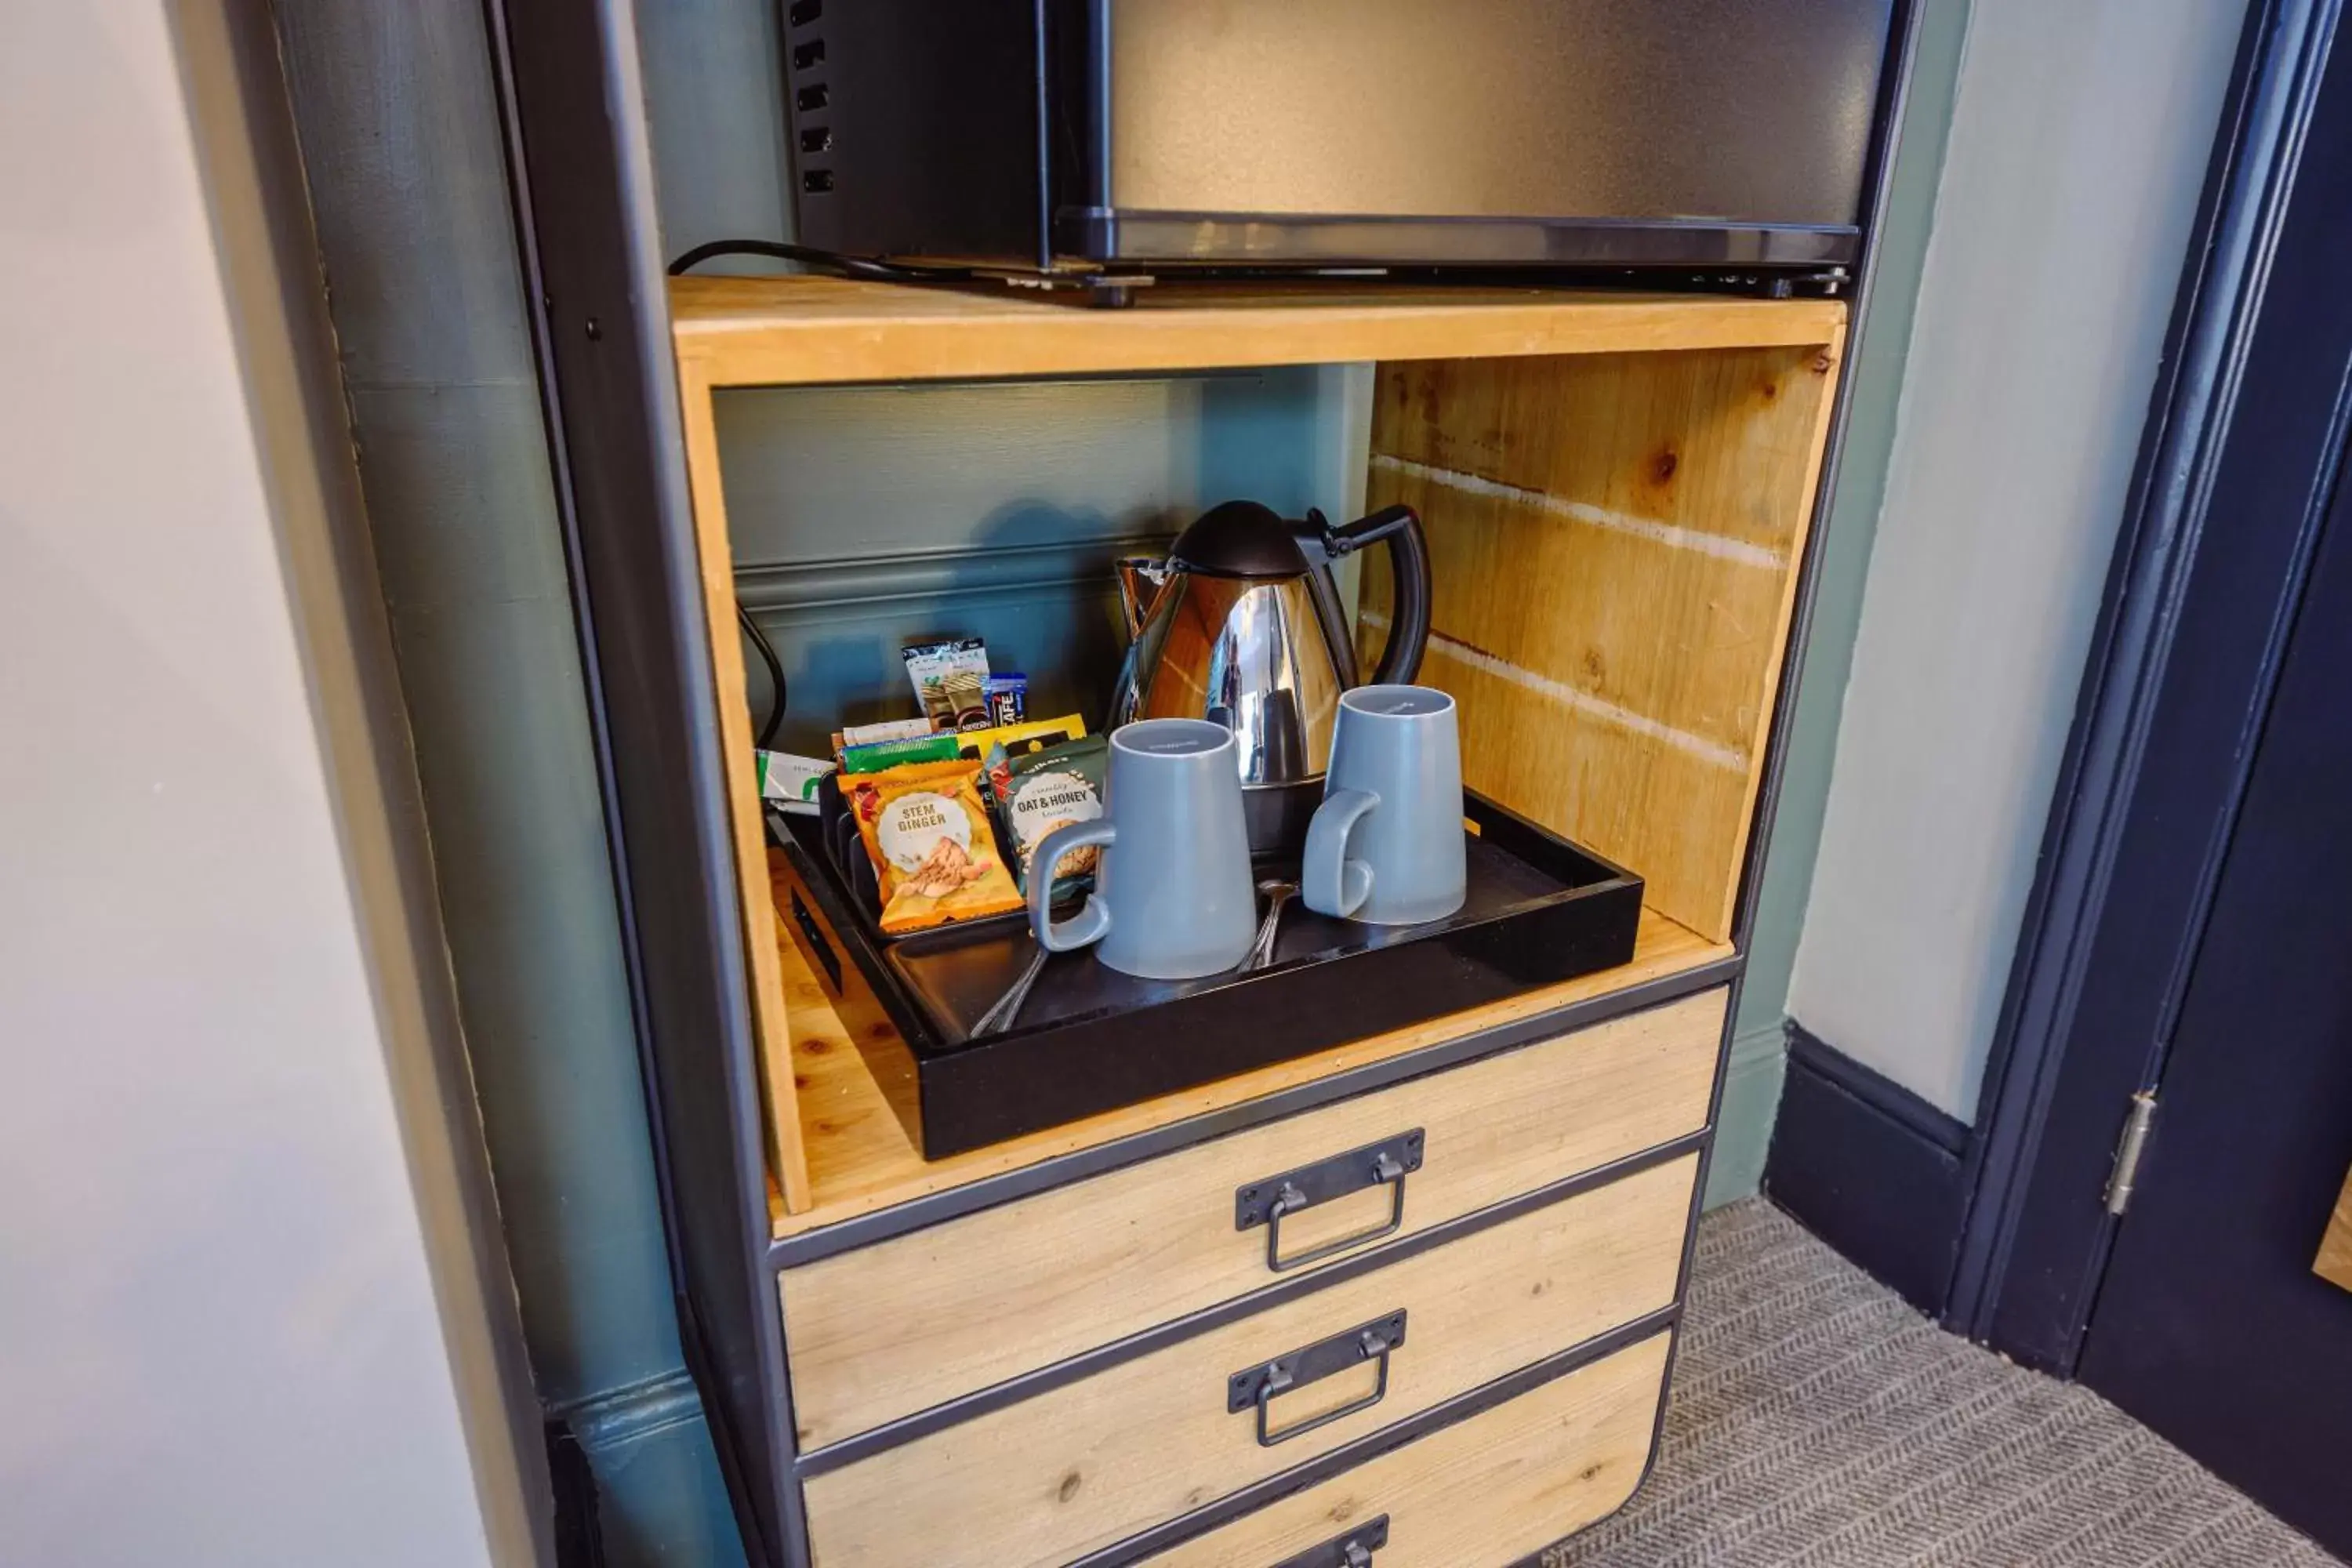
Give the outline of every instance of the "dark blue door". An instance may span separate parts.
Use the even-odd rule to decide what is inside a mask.
[[[2154,1136],[2097,1296],[2079,1371],[2083,1380],[2341,1555],[2352,1556],[2352,1295],[2312,1268],[2352,1158],[2352,507],[2339,469],[2335,499],[2295,618],[2163,1073]]]

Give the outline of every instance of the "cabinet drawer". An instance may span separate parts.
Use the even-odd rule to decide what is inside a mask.
[[[1689,1154],[1455,1239],[814,1478],[804,1486],[810,1532],[817,1568],[1001,1568],[1062,1563],[1117,1542],[1671,1303],[1674,1298],[1698,1159]],[[1277,1359],[1296,1372],[1286,1391],[1259,1404],[1246,1396],[1263,1379],[1236,1384]],[[1392,1351],[1325,1359],[1321,1352],[1360,1346],[1368,1326],[1390,1339],[1401,1315],[1403,1333]]]
[[[1272,1191],[1284,1173],[1417,1132],[1418,1164],[1395,1186],[1373,1182],[1370,1153],[1349,1165],[1354,1189],[1282,1218],[1283,1260],[1329,1247],[1328,1262],[1696,1131],[1705,1122],[1726,997],[1717,990],[1275,1122],[782,1273],[781,1287],[795,1415],[803,1453],[1245,1293],[1297,1271],[1269,1267],[1269,1226],[1236,1229],[1236,1192],[1248,1185]],[[1401,1229],[1384,1230],[1401,1198]]]
[[[1647,1467],[1671,1336],[1660,1334],[1335,1477],[1145,1561],[1153,1568],[1287,1568],[1294,1563],[1341,1563],[1347,1541],[1381,1541],[1370,1554],[1370,1568],[1497,1568],[1518,1562],[1614,1511],[1633,1495]]]

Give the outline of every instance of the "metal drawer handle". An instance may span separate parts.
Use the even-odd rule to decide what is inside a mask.
[[[1423,1163],[1424,1129],[1415,1129],[1235,1190],[1235,1230],[1266,1226],[1266,1266],[1275,1273],[1299,1268],[1400,1231],[1403,1221],[1405,1177]],[[1284,1217],[1341,1196],[1379,1185],[1390,1186],[1392,1197],[1387,1220],[1287,1258],[1281,1253],[1280,1232]]]
[[[1388,1543],[1390,1518],[1384,1514],[1354,1527],[1342,1534],[1283,1561],[1274,1568],[1372,1568],[1373,1553]]]
[[[1270,1447],[1371,1407],[1385,1396],[1392,1352],[1404,1342],[1406,1312],[1402,1310],[1233,1374],[1228,1382],[1228,1413],[1255,1408],[1256,1442]],[[1370,1360],[1378,1363],[1376,1384],[1368,1395],[1314,1417],[1276,1429],[1271,1426],[1271,1405],[1278,1395],[1307,1386]]]

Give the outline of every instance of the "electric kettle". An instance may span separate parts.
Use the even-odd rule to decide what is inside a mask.
[[[1166,559],[1126,558],[1117,563],[1129,647],[1113,697],[1107,729],[1139,720],[1171,717],[1206,719],[1234,732],[1252,853],[1270,857],[1297,854],[1322,791],[1340,693],[1360,682],[1349,626],[1330,570],[1332,562],[1378,540],[1387,542],[1397,592],[1393,616],[1372,682],[1411,682],[1418,669],[1429,635],[1432,587],[1426,544],[1417,515],[1410,506],[1390,506],[1348,525],[1332,526],[1318,510],[1295,521],[1257,502],[1233,500],[1203,514],[1177,537]]]

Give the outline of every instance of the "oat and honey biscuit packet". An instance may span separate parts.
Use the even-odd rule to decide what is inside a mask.
[[[1093,735],[1022,755],[1007,756],[1001,748],[992,753],[986,777],[1008,849],[1014,860],[1020,887],[1024,892],[1037,871],[1034,863],[1038,846],[1049,833],[1062,826],[1098,818],[1103,813],[1104,783],[1108,765],[1108,741]],[[1089,845],[1068,852],[1050,870],[1055,900],[1070,898],[1092,885],[1100,849]]]
[[[1020,909],[1022,896],[993,840],[973,765],[961,760],[906,765],[844,779],[843,784],[861,836],[877,871],[883,904],[879,923],[883,932],[895,935]]]

